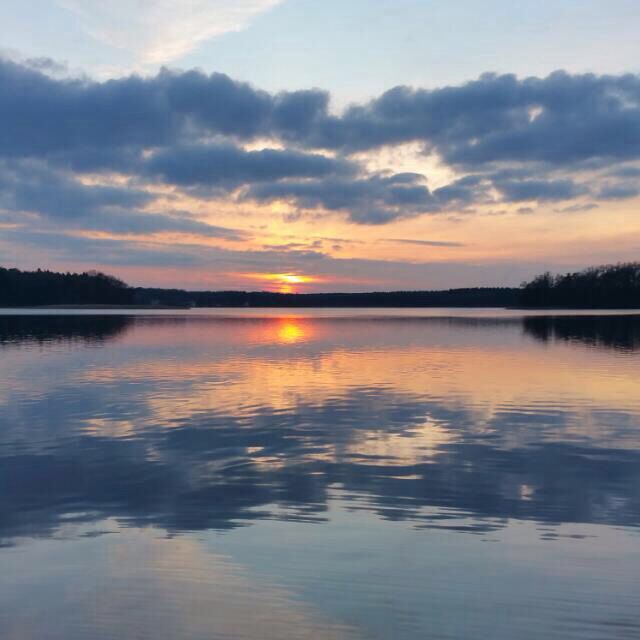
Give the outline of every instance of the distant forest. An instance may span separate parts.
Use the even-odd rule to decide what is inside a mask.
[[[640,262],[591,268],[580,272],[556,276],[546,273],[517,288],[492,287],[455,289],[440,291],[398,291],[394,292],[285,294],[271,292],[217,291],[188,291],[177,289],[145,288],[132,288],[117,278],[95,271],[79,274],[38,270],[30,272],[13,269],[0,268],[0,307],[19,307],[55,305],[142,305],[182,307],[462,307],[589,308],[640,308]]]
[[[267,292],[222,291],[218,292],[189,292],[181,290],[153,289],[144,289],[139,288],[134,290],[135,302],[142,304],[155,304],[175,306],[214,307],[321,307],[329,308],[346,307],[483,307],[510,306],[517,301],[518,290],[509,288],[481,288],[457,289],[442,291],[420,291],[365,293],[336,293],[290,294]]]

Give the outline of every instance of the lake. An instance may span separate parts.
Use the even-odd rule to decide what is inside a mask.
[[[221,310],[139,312],[135,314],[0,311],[0,636],[3,640],[248,639],[310,638],[551,640],[640,638],[640,316],[621,313],[598,314],[468,310]]]

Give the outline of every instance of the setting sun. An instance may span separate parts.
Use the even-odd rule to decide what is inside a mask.
[[[284,282],[290,284],[299,284],[312,281],[312,279],[307,277],[290,274],[274,274]]]
[[[293,273],[246,273],[240,275],[244,278],[259,281],[264,281],[270,283],[276,287],[279,293],[298,293],[298,287],[323,281],[318,277]]]

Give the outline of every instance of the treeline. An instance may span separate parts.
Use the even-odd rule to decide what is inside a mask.
[[[535,308],[551,307],[560,308],[619,308],[623,309],[640,308],[640,262],[594,267],[578,272],[555,276],[549,273],[542,274],[530,282],[523,285],[518,300],[521,306]]]
[[[0,306],[11,307],[50,305],[124,305],[133,303],[133,290],[119,279],[96,271],[81,273],[59,273],[41,270],[33,271],[21,271],[17,269],[0,268]]]
[[[218,292],[206,291],[197,292],[172,289],[138,288],[134,290],[135,304],[173,306],[216,307],[321,307],[329,308],[346,307],[364,308],[383,307],[489,307],[511,306],[517,302],[518,289],[510,288],[475,288],[440,291],[412,291],[357,293],[332,293],[288,294],[269,292],[222,291]]]
[[[24,271],[0,267],[0,306],[17,307],[56,305],[140,305],[182,307],[433,307],[490,307],[511,306],[517,303],[518,289],[510,288],[471,288],[440,291],[408,291],[361,293],[331,293],[289,294],[261,291],[256,292],[234,291],[187,291],[179,289],[145,288],[132,288],[117,278],[95,271],[80,273],[58,273],[44,270]]]
[[[287,294],[270,292],[220,291],[187,291],[178,289],[132,288],[117,278],[95,271],[80,273],[58,273],[40,270],[28,272],[0,267],[0,306],[17,307],[52,305],[143,305],[181,307],[337,307],[371,308],[376,307],[496,307],[557,308],[640,308],[640,263],[627,263],[592,268],[579,272],[556,276],[546,273],[535,278],[518,289],[494,287],[454,289],[439,291],[407,291],[360,293],[327,293]]]

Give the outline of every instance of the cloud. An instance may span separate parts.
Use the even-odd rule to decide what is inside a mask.
[[[22,61],[24,65],[37,71],[41,71],[50,75],[63,74],[67,73],[68,69],[67,65],[48,57],[37,57],[33,58],[27,58]]]
[[[4,125],[0,131],[0,156],[11,157],[41,156],[47,154],[87,153],[128,152],[169,145],[187,139],[200,138],[214,134],[250,139],[266,133],[273,106],[271,96],[221,74],[206,75],[196,71],[176,73],[165,70],[151,78],[131,76],[102,83],[87,80],[67,79],[56,80],[29,68],[6,61],[0,61],[0,118]]]
[[[463,85],[430,90],[398,87],[363,105],[352,106],[341,115],[330,115],[328,93],[318,90],[287,92],[273,95],[219,74],[164,70],[149,79],[131,76],[100,83],[87,80],[53,79],[35,70],[5,61],[0,64],[0,113],[8,126],[0,138],[0,153],[26,154],[80,147],[155,147],[186,139],[193,142],[216,134],[249,140],[268,136],[309,148],[339,149],[348,153],[409,142],[422,142],[427,152],[435,151],[450,165],[478,168],[495,162],[538,163],[567,167],[583,163],[640,159],[640,75],[609,76],[577,75],[557,72],[543,79],[488,75]]]
[[[105,207],[135,210],[148,209],[158,184],[167,184],[202,199],[239,197],[240,201],[289,203],[299,214],[334,212],[357,224],[383,224],[399,219],[450,211],[468,211],[480,205],[528,202],[565,202],[567,206],[583,206],[582,197],[603,200],[637,196],[635,160],[640,160],[640,77],[634,75],[604,76],[555,73],[545,78],[487,75],[463,85],[429,90],[397,87],[365,104],[351,106],[339,116],[330,112],[330,94],[318,89],[271,94],[223,75],[164,70],[151,77],[128,76],[106,82],[51,77],[32,67],[0,60],[0,157],[14,173],[27,161],[47,166],[50,178],[24,176],[2,197],[16,199],[9,207],[29,209],[48,216],[73,217],[74,212],[102,212]],[[448,184],[432,188],[426,175],[367,169],[365,152],[406,142],[418,143],[426,154],[434,154],[456,177]],[[101,184],[85,189],[72,174],[107,174],[116,172],[126,179],[117,187]]]
[[[143,267],[172,267],[193,268],[203,265],[203,257],[187,248],[177,248],[173,246],[156,243],[101,238],[97,239],[68,234],[63,231],[41,230],[25,227],[5,230],[2,237],[6,241],[43,251],[66,263],[73,263],[112,266]]]
[[[432,191],[427,186],[425,176],[413,173],[393,174],[375,174],[363,177],[346,179],[330,177],[326,179],[298,181],[288,181],[256,184],[245,190],[243,198],[260,202],[284,201],[302,210],[322,209],[345,213],[352,222],[359,224],[385,224],[394,220],[450,211],[460,211],[473,204],[517,203],[524,201],[552,202],[575,199],[590,192],[588,186],[568,180],[537,179],[520,172],[500,172],[493,174],[470,175]],[[499,199],[491,195],[492,190],[498,193]]]
[[[599,205],[592,203],[586,203],[580,204],[572,205],[558,209],[555,209],[556,212],[561,213],[578,213],[590,211],[598,208]]]
[[[0,184],[2,188],[0,195],[0,205],[9,210],[35,212],[51,218],[70,219],[96,214],[111,207],[122,208],[140,207],[151,200],[151,196],[145,192],[126,187],[97,185],[93,186],[86,186],[58,172],[50,171],[33,163],[28,163],[0,171]]]
[[[105,231],[118,234],[141,235],[160,233],[174,233],[195,235],[206,238],[214,238],[232,241],[246,240],[249,236],[245,232],[235,229],[213,225],[195,219],[188,214],[181,212],[162,213],[143,211],[111,211],[105,216],[97,217],[93,216],[83,219],[77,227],[81,230]]]
[[[144,172],[157,176],[165,182],[183,186],[222,186],[230,189],[247,183],[277,181],[284,178],[316,178],[334,174],[348,175],[356,170],[351,163],[319,155],[307,154],[290,150],[265,149],[258,151],[245,151],[229,144],[185,146],[162,150],[150,156],[144,164]]]
[[[384,241],[389,242],[404,244],[411,244],[420,246],[439,247],[461,247],[465,246],[463,243],[447,241],[418,240],[414,239],[407,239],[392,238]]]
[[[467,167],[496,162],[540,162],[563,165],[591,160],[625,160],[640,157],[640,76],[630,74],[617,76],[573,75],[560,71],[543,78],[518,79],[515,75],[487,75],[463,85],[429,90],[397,87],[366,104],[351,107],[340,117],[324,114],[310,130],[289,133],[312,146],[358,151],[414,141],[424,142],[426,151],[436,151],[448,163]]]
[[[527,201],[550,202],[574,199],[589,192],[587,188],[570,180],[551,180],[531,179],[517,180],[495,177],[492,184],[502,195],[504,200],[508,202],[516,202]]]
[[[204,41],[227,33],[244,29],[254,19],[262,13],[280,4],[282,0],[235,0],[231,2],[224,0],[183,0],[179,3],[169,0],[145,0],[141,2],[131,2],[127,0],[110,0],[106,3],[99,0],[58,0],[59,4],[76,14],[85,30],[93,37],[103,43],[127,53],[135,64],[146,65],[157,65],[169,62],[184,56]]]
[[[8,212],[38,214],[41,227],[44,220],[69,230],[87,230],[139,235],[162,232],[177,232],[238,241],[247,235],[235,230],[204,223],[183,212],[151,212],[139,209],[153,200],[154,196],[148,192],[129,187],[97,185],[86,185],[60,172],[52,171],[37,163],[27,162],[8,166],[0,164],[0,207]],[[20,216],[13,215],[13,220],[20,222]]]
[[[421,213],[438,211],[440,207],[438,200],[433,196],[424,182],[424,177],[418,174],[395,174],[390,176],[378,175],[357,179],[332,178],[312,181],[292,181],[255,185],[246,190],[243,198],[263,202],[286,201],[302,209],[314,209],[321,208],[331,211],[340,211],[346,213],[351,221],[362,224],[383,224],[395,219],[417,215]]]
[[[610,172],[609,171],[609,175],[620,178],[640,178],[640,167],[634,166],[623,166],[615,169]]]
[[[619,183],[617,184],[609,184],[602,187],[597,195],[599,199],[606,200],[617,200],[633,198],[640,195],[640,186],[636,183]]]
[[[314,246],[304,245],[297,247],[269,247],[265,250],[255,249],[234,249],[212,245],[205,241],[209,236],[230,240],[246,239],[246,233],[238,230],[204,224],[177,214],[173,216],[143,212],[136,212],[131,222],[124,215],[122,219],[117,216],[114,222],[105,221],[106,229],[98,222],[98,229],[135,235],[138,229],[140,237],[124,238],[89,237],[75,233],[66,233],[70,229],[75,232],[75,227],[57,227],[53,225],[17,225],[4,229],[1,240],[12,243],[53,250],[58,258],[67,262],[74,262],[126,266],[135,265],[152,266],[160,268],[168,266],[220,269],[221,264],[225,271],[238,272],[272,271],[279,267],[285,272],[305,271],[311,262],[316,268],[329,258]],[[167,231],[192,233],[203,238],[195,238],[191,241],[171,244],[145,236],[148,232]],[[94,223],[82,221],[76,229],[84,230]],[[150,220],[147,228],[146,217]],[[132,229],[128,224],[137,226]]]
[[[475,203],[488,202],[492,200],[490,193],[491,183],[487,177],[482,175],[469,175],[462,178],[455,180],[447,185],[434,190],[434,194],[441,203],[461,207]]]

